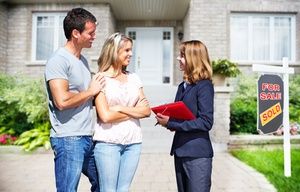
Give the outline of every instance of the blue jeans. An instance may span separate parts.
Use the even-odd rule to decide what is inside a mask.
[[[136,170],[137,168],[141,151],[141,143],[135,144],[126,145],[106,143],[102,142],[97,142],[95,146],[94,152],[96,164],[98,172],[100,185],[100,192],[128,192]]]
[[[91,189],[92,192],[99,192],[99,186],[93,151],[94,146],[91,136],[72,136],[68,137],[58,137],[60,138],[52,137],[50,138],[51,146],[54,152],[55,174],[57,192],[76,192],[80,178],[81,172],[88,177],[91,184],[92,184]]]

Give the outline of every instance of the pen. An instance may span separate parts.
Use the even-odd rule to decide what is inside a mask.
[[[167,110],[167,106],[161,113],[162,114]],[[157,126],[159,124],[158,120],[154,126]]]

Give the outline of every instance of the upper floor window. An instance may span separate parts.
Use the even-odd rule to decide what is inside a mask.
[[[242,61],[249,61],[276,62],[281,61],[283,57],[288,57],[290,61],[295,61],[295,15],[277,14],[248,14],[234,13],[231,15],[230,26],[231,56],[231,60]]]
[[[63,29],[63,20],[66,15],[66,13],[57,13],[59,12],[51,13],[42,13],[38,12],[40,13],[33,13],[32,32],[32,60],[35,61],[44,61],[48,59],[55,50],[59,47],[64,45],[66,41],[66,40]]]

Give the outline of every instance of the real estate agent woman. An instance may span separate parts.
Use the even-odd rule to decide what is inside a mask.
[[[212,159],[213,155],[213,151],[209,135],[209,131],[211,130],[213,123],[213,111],[214,91],[211,79],[212,75],[212,69],[206,46],[201,41],[194,40],[181,43],[180,48],[180,54],[177,58],[179,62],[180,68],[183,72],[183,82],[179,84],[176,96],[175,101],[183,101],[186,105],[197,118],[193,120],[177,120],[158,113],[156,117],[159,124],[174,132],[175,130],[175,133],[171,150],[171,155],[174,155],[177,186],[179,192],[206,192],[210,191],[211,185]]]

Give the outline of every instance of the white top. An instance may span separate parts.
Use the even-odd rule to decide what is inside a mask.
[[[95,126],[95,133],[93,139],[96,141],[100,141],[110,143],[121,144],[126,145],[124,144],[142,143],[142,133],[140,125],[139,119],[132,118],[128,120],[116,123],[104,123],[100,122],[99,117]],[[134,73],[129,73],[127,76],[127,82],[121,82],[113,78],[105,77],[106,83],[104,90],[105,95],[109,106],[119,105],[133,107],[139,99],[139,90],[142,86],[142,83],[139,77]]]

